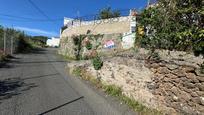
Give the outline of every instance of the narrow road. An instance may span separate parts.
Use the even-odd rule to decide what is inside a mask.
[[[110,97],[105,95],[104,93],[93,88],[91,86],[77,78],[68,76],[65,67],[67,62],[61,59],[56,53],[56,49],[46,49],[44,50],[33,53],[27,54],[21,54],[15,55],[16,59],[12,59],[12,60],[8,65],[0,69],[0,115],[58,115],[130,115],[136,114],[127,108],[127,107],[116,100]]]

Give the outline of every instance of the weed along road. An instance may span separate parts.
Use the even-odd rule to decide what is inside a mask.
[[[11,61],[7,63],[8,64],[0,69],[0,115],[58,115],[129,115],[136,114],[126,107],[126,105],[120,104],[120,102],[113,98],[105,95],[102,91],[98,91],[87,83],[75,77],[70,77],[67,73],[65,69],[67,62],[60,58],[60,56],[56,55],[56,49],[44,49],[44,50],[31,53],[27,54],[19,54],[15,56],[16,58],[11,59]]]

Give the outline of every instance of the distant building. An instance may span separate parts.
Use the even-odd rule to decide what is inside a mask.
[[[59,47],[60,42],[60,38],[58,37],[52,37],[52,38],[47,40],[47,45],[51,47]]]
[[[64,26],[69,26],[73,24],[73,20],[75,19],[64,17]]]

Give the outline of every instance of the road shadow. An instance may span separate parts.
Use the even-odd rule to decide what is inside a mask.
[[[19,63],[27,64],[38,63],[56,63],[60,62],[58,63],[64,62],[68,62],[66,61],[60,61],[56,60],[58,61],[36,61],[24,62],[16,62]]]
[[[11,79],[0,80],[0,101],[3,100],[11,98],[14,96],[18,95],[25,91],[30,90],[32,88],[37,87],[38,86],[34,84],[36,83],[25,83],[23,79],[19,78],[9,78]]]
[[[8,61],[0,62],[0,69],[3,68],[10,69],[8,68],[13,68],[15,66],[11,63],[15,62],[11,60],[6,60]]]
[[[25,51],[17,53],[18,54],[44,54],[48,51],[46,49],[42,48],[35,48],[31,49],[29,51]]]
[[[58,73],[52,73],[54,74],[49,74],[37,76],[33,76],[24,78],[11,78],[3,80],[0,80],[0,101],[3,100],[11,98],[14,96],[18,95],[25,91],[30,90],[32,88],[36,87],[38,86],[34,84],[36,83],[27,83],[24,81],[28,80],[37,79],[44,78],[57,77],[55,76],[60,74]],[[1,105],[1,101],[0,103]]]
[[[7,68],[8,67],[6,62],[1,62],[0,60],[0,68]]]
[[[19,61],[20,58],[14,57],[15,56],[10,56],[5,60],[7,61],[1,61],[0,64],[0,69],[3,68],[10,69],[8,68],[13,68],[14,67],[14,63],[20,62]]]
[[[39,114],[37,115],[44,115],[58,109],[62,107],[77,101],[84,98],[84,96],[80,96],[82,97],[77,98],[66,103],[60,105],[56,107],[50,109],[46,111]]]
[[[53,74],[49,74],[37,76],[33,76],[24,78],[21,80],[27,80],[36,79],[48,77],[48,78],[51,77],[57,77],[55,76],[60,74],[59,73],[55,73]]]

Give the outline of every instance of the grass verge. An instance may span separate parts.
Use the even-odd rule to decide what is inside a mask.
[[[84,80],[88,81],[92,84],[98,88],[103,90],[103,91],[109,95],[110,95],[117,98],[118,99],[122,102],[126,104],[135,111],[139,113],[141,115],[162,115],[162,112],[159,111],[155,109],[151,109],[143,105],[132,98],[128,97],[123,94],[122,95],[122,90],[121,88],[116,86],[117,85],[108,85],[104,83],[103,83],[95,78],[95,77],[92,76],[88,73],[81,67],[77,67],[73,69],[72,74],[75,76],[82,78]]]
[[[69,61],[70,61],[77,60],[73,57],[62,55],[58,53],[56,54],[58,55],[63,59]]]

